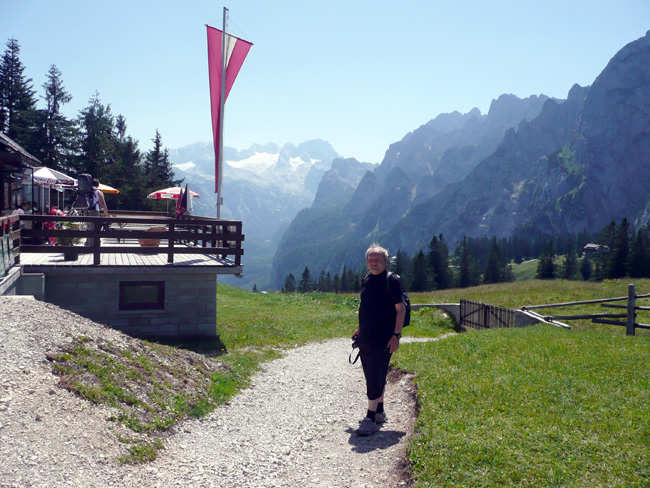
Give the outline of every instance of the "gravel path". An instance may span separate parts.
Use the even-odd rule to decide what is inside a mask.
[[[139,466],[121,466],[115,460],[125,449],[118,439],[124,427],[107,419],[112,413],[110,409],[95,406],[56,386],[58,380],[44,356],[77,335],[100,336],[121,344],[131,340],[122,334],[49,304],[20,297],[0,297],[0,460],[0,487],[76,486],[203,487],[391,487],[408,485],[405,451],[415,418],[415,388],[411,376],[392,372],[386,394],[386,409],[389,419],[380,432],[369,438],[358,437],[354,431],[365,412],[365,390],[361,369],[348,364],[349,339],[337,339],[293,349],[280,359],[264,364],[262,370],[253,377],[251,386],[201,420],[184,421],[165,442],[165,448],[154,462]]]

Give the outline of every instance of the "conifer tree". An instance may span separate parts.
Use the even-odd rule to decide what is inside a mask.
[[[554,254],[553,241],[549,241],[544,251],[540,257],[537,270],[536,278],[541,279],[554,279],[556,274],[555,267],[553,260]]]
[[[332,280],[330,272],[329,271],[326,273],[325,282],[325,290],[323,291],[331,292],[333,289]]]
[[[638,230],[635,238],[632,243],[630,250],[628,267],[630,276],[635,278],[644,277],[650,277],[650,251],[648,231],[647,227],[643,227]]]
[[[567,251],[564,263],[562,270],[562,278],[567,279],[574,279],[578,268],[576,251],[575,250],[573,238],[569,238],[567,245]]]
[[[41,148],[39,156],[44,165],[54,169],[67,171],[69,163],[75,148],[75,128],[73,122],[67,119],[61,112],[61,107],[72,100],[72,96],[66,91],[61,78],[61,73],[55,65],[51,65],[45,82],[42,86],[45,92],[44,99],[46,103],[46,109],[38,112],[41,116],[40,124],[41,134]]]
[[[177,186],[182,180],[174,179],[173,169],[169,157],[168,149],[163,147],[161,134],[157,129],[155,135],[152,141],[154,145],[152,149],[146,153],[145,160],[145,172],[149,178],[148,185],[151,191],[162,188]]]
[[[296,290],[296,283],[294,275],[291,273],[289,273],[285,280],[284,286],[283,288],[284,292],[288,293],[295,292]]]
[[[99,179],[103,179],[114,159],[115,154],[115,121],[109,105],[105,105],[101,102],[99,93],[95,93],[89,100],[88,105],[81,111],[77,121],[79,129],[79,143],[80,153],[74,164],[75,168],[78,173],[86,172]]]
[[[483,280],[484,283],[496,283],[502,281],[502,274],[500,268],[500,256],[499,249],[497,243],[496,238],[493,238],[492,246],[489,254],[486,268],[484,273]]]
[[[410,289],[415,292],[427,290],[427,270],[426,259],[422,250],[420,250],[416,255],[412,262],[412,272],[411,270],[412,279]]]
[[[9,137],[21,145],[28,151],[36,155],[39,151],[39,146],[37,134],[37,123],[36,100],[31,78],[26,78],[24,74],[24,67],[20,59],[20,47],[18,41],[12,38],[7,42],[0,66],[0,132],[4,132]]]
[[[625,276],[627,271],[626,266],[628,261],[629,249],[629,225],[627,218],[623,218],[621,224],[617,227],[613,241],[613,247],[610,247],[610,255],[608,275],[609,278],[621,278]]]
[[[430,271],[430,282],[438,289],[443,289],[451,287],[451,277],[449,269],[449,263],[448,248],[445,242],[442,233],[438,236],[434,235],[429,245],[428,263]]]
[[[305,267],[302,274],[301,280],[298,286],[298,291],[302,293],[305,293],[311,290],[311,281],[310,272],[307,266],[305,266]]]
[[[255,282],[252,289],[253,294],[254,293],[257,293],[258,291],[256,284]]]
[[[348,279],[348,275],[347,268],[344,264],[343,270],[340,277],[340,289],[342,292],[346,292],[349,290]]]
[[[580,267],[580,273],[584,281],[588,281],[591,278],[593,269],[592,268],[592,264],[589,258],[585,255],[582,260]]]

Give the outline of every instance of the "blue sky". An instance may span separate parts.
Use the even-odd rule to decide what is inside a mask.
[[[229,31],[255,43],[226,102],[225,144],[242,150],[253,143],[297,143],[318,137],[329,141],[342,156],[379,163],[389,145],[442,112],[465,111],[477,107],[485,114],[492,99],[505,92],[522,97],[540,93],[564,99],[572,84],[590,85],[614,54],[627,43],[643,36],[650,27],[650,0],[488,1],[294,1],[234,0],[226,5],[230,10]],[[140,148],[149,149],[155,130],[159,128],[165,145],[171,148],[211,139],[205,23],[220,27],[223,3],[204,0],[180,1],[157,0],[0,0],[0,42],[15,37],[21,45],[21,58],[40,95],[49,65],[54,64],[61,70],[65,86],[74,98],[64,111],[74,117],[96,90],[104,102],[126,117],[128,133],[140,141]]]

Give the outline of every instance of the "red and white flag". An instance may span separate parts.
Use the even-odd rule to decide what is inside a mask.
[[[225,102],[240,69],[253,43],[251,43],[226,33],[225,48],[225,64],[222,60],[223,31],[206,25],[207,31],[209,75],[213,139],[215,155],[215,192],[218,192],[218,184],[220,177],[218,164],[219,155],[221,84],[223,63],[226,67],[225,86]]]

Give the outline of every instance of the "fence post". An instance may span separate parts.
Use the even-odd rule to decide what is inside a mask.
[[[628,286],[627,319],[626,330],[626,335],[630,336],[635,336],[635,298],[636,300],[635,285],[630,283]]]
[[[170,236],[168,240],[168,263],[173,264],[174,260],[174,249],[175,239],[173,238],[173,234],[175,231],[175,226],[173,222],[171,222],[168,227],[168,231],[170,235]]]

